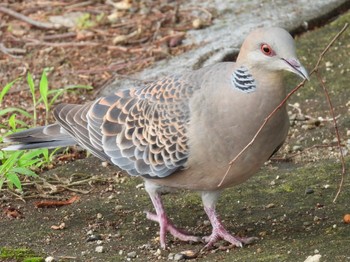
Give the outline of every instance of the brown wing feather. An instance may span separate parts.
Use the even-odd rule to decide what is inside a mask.
[[[193,93],[195,87],[189,85],[185,78],[176,76],[171,76],[139,88],[120,90],[113,94],[99,99],[94,102],[83,105],[72,105],[64,104],[57,107],[54,113],[57,120],[68,133],[76,139],[77,143],[89,150],[94,154],[102,159],[107,160],[125,170],[132,175],[145,175],[153,177],[165,177],[184,166],[188,156],[187,129],[189,122],[189,100]]]
[[[183,166],[187,159],[188,152],[187,139],[186,135],[189,119],[189,108],[188,101],[193,92],[193,87],[189,85],[185,80],[175,76],[171,76],[138,89],[136,88],[125,90],[120,90],[110,96],[100,99],[93,104],[88,114],[87,118],[89,123],[101,123],[102,143],[104,152],[110,157],[110,161],[115,164],[126,170],[132,175],[147,175],[153,177],[164,177],[172,173]]]

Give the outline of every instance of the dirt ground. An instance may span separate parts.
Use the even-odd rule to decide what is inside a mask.
[[[195,252],[194,261],[304,261],[309,255],[322,254],[322,261],[350,261],[350,224],[343,223],[343,216],[350,212],[349,179],[347,175],[341,194],[336,203],[332,202],[340,181],[339,153],[332,142],[335,136],[326,101],[315,77],[311,77],[311,82],[290,100],[290,116],[293,120],[290,134],[286,144],[270,163],[265,166],[259,174],[240,186],[227,190],[221,198],[217,209],[229,231],[239,235],[259,237],[255,243],[240,249],[227,248],[224,243],[211,251],[199,252],[204,244],[189,244],[168,238],[169,250],[159,250],[158,225],[145,218],[144,211],[153,209],[140,180],[126,176],[114,167],[101,165],[99,161],[92,157],[63,164],[42,174],[39,180],[26,182],[24,195],[4,190],[0,191],[0,203],[2,210],[0,217],[0,261],[23,261],[29,257],[39,257],[35,262],[52,255],[58,261],[164,261],[173,260],[173,256],[187,250]],[[46,31],[37,30],[0,13],[2,39],[13,39],[4,28],[10,24],[15,28],[25,28],[23,35],[17,36],[23,40],[3,42],[9,47],[26,49],[20,60],[3,54],[0,63],[8,70],[1,70],[1,85],[24,73],[18,71],[26,62],[32,72],[39,74],[43,67],[51,66],[55,68],[49,78],[56,87],[73,83],[99,85],[107,80],[116,69],[97,71],[114,63],[111,59],[124,59],[119,51],[104,49],[118,54],[100,52],[93,46],[67,48],[50,46],[43,49],[41,45],[25,46],[24,37],[38,38],[38,34],[48,35]],[[321,73],[328,86],[335,108],[342,140],[345,145],[349,144],[350,134],[350,93],[347,89],[350,70],[350,31],[348,30],[328,53],[323,63]],[[176,224],[196,235],[203,236],[210,233],[210,226],[202,208],[200,199],[196,193],[180,192],[163,197],[169,214]],[[350,13],[348,12],[325,26],[297,37],[298,55],[309,70],[314,65],[321,51],[346,22],[350,23]],[[68,199],[75,195],[81,198],[70,205],[54,208],[36,208],[35,203],[42,200]],[[118,27],[111,29],[105,25],[108,34],[102,34],[100,30],[92,30],[96,35],[87,37],[88,41],[100,41],[109,46],[114,34],[112,30],[122,30]],[[34,17],[52,15],[53,11],[40,4],[40,11]],[[89,11],[112,12],[110,7],[96,5]],[[21,213],[15,220],[6,211],[10,206]],[[80,93],[78,101],[88,99],[96,93]],[[153,53],[142,52],[137,59],[151,59]],[[9,6],[18,11],[26,10],[25,5],[20,7],[12,1]],[[6,105],[19,103],[19,98],[5,100]],[[143,69],[131,66],[120,70],[130,71]],[[296,78],[289,78],[290,87],[295,85]],[[140,41],[127,48],[140,48]],[[98,245],[103,247],[103,253],[95,252]],[[16,90],[13,95],[23,96],[23,91]],[[182,47],[175,47],[180,53],[186,50]],[[54,62],[53,57],[61,61],[62,67],[57,66],[60,62]],[[40,58],[37,63],[28,56]],[[191,25],[189,18],[183,24]],[[350,156],[344,150],[347,162]],[[83,73],[75,70],[90,70]],[[69,100],[71,96],[67,96],[62,100]],[[131,28],[124,34],[133,32]]]

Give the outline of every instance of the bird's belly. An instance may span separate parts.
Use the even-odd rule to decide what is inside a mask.
[[[206,145],[201,147],[202,152],[196,152],[189,158],[187,168],[179,171],[165,178],[159,179],[155,179],[154,183],[164,186],[171,187],[202,191],[206,191],[222,189],[242,183],[254,175],[269,158],[277,147],[281,145],[285,139],[288,131],[289,121],[283,111],[274,120],[268,124],[256,138],[250,147],[233,162],[231,167],[229,164],[251,140],[255,134],[255,131],[238,142],[236,136],[232,137],[232,141],[228,141],[227,137],[220,143],[220,135],[216,141],[204,141]],[[261,126],[257,126],[254,130],[256,130]]]

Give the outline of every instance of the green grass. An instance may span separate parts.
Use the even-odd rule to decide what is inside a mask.
[[[39,256],[32,251],[32,250],[24,248],[15,248],[17,249],[11,248],[1,247],[0,250],[0,260],[3,261],[10,260],[8,261],[13,261],[14,258],[16,261],[25,262],[43,262],[44,258]]]
[[[32,75],[28,72],[26,80],[31,94],[33,106],[33,112],[28,112],[26,109],[14,107],[10,107],[0,110],[0,117],[7,117],[5,124],[0,125],[0,128],[4,129],[8,132],[0,136],[0,142],[3,142],[3,137],[9,134],[38,125],[37,124],[37,109],[40,104],[43,104],[45,109],[45,124],[48,124],[48,121],[52,107],[60,96],[67,92],[73,91],[79,89],[92,89],[91,86],[78,85],[65,87],[57,89],[50,89],[47,74],[50,69],[46,67],[42,72],[38,87],[36,87]],[[48,164],[52,161],[54,155],[57,150],[50,151],[47,149],[35,149],[27,151],[4,151],[0,150],[0,190],[5,182],[10,189],[18,188],[17,189],[22,190],[21,181],[20,176],[34,177],[37,176],[36,171]],[[20,78],[17,78],[5,86],[0,93],[0,104],[2,103],[5,96],[7,95],[11,88]],[[17,117],[20,116],[31,120],[33,124],[28,124]]]

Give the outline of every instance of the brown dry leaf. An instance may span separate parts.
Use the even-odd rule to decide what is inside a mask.
[[[5,207],[4,210],[5,215],[9,218],[12,219],[19,219],[24,218],[22,214],[19,210],[12,207]]]
[[[38,208],[45,208],[57,207],[71,204],[80,199],[80,197],[76,195],[67,200],[59,201],[43,201],[35,202],[34,205]]]
[[[66,228],[66,226],[64,222],[62,223],[61,224],[57,226],[58,225],[52,225],[50,228],[54,230],[62,230]]]
[[[198,252],[196,252],[192,250],[185,250],[187,251],[182,251],[181,254],[183,254],[185,259],[193,259],[197,257],[198,256]]]

